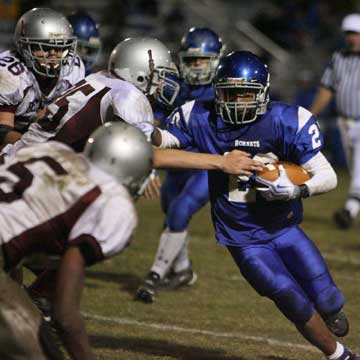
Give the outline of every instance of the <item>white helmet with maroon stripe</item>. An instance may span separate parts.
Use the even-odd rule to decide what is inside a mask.
[[[60,13],[49,8],[34,8],[21,16],[16,25],[14,38],[17,49],[26,63],[26,65],[36,73],[48,77],[54,77],[65,76],[71,71],[76,53],[76,47],[77,39],[73,34],[73,30],[71,25],[65,16]],[[69,65],[67,68],[63,65]]]
[[[109,72],[122,79],[130,82],[142,91],[146,95],[154,95],[159,101],[168,105],[172,105],[179,91],[180,87],[178,80],[178,71],[172,59],[170,50],[160,41],[154,38],[147,38],[135,37],[126,39],[119,43],[113,50],[110,56],[108,66]]]

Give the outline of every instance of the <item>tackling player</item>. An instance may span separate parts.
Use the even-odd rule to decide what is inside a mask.
[[[153,114],[149,102],[142,92],[129,82],[124,80],[117,72],[119,66],[115,49],[108,62],[108,71],[104,70],[90,75],[79,82],[54,102],[49,105],[43,117],[31,125],[26,133],[14,145],[9,145],[3,149],[3,153],[9,156],[14,154],[21,148],[37,143],[54,140],[66,143],[76,151],[82,151],[89,136],[95,129],[104,123],[108,112],[112,112],[120,118],[141,130],[149,139],[153,130]]]
[[[76,37],[74,37],[71,25],[63,15],[51,9],[45,8],[35,8],[23,14],[16,25],[15,34],[16,51],[5,51],[0,54],[0,144],[15,143],[28,128],[31,123],[40,117],[47,105],[86,75],[83,63],[76,54]]]
[[[216,171],[209,171],[209,185],[212,217],[218,242],[226,246],[244,277],[259,294],[272,300],[278,308],[296,327],[306,339],[332,360],[354,360],[359,358],[334,339],[333,334],[345,337],[350,327],[343,311],[344,299],[342,293],[335,284],[319,251],[313,243],[299,227],[302,220],[302,198],[326,192],[336,187],[337,179],[335,172],[321,152],[323,141],[321,133],[313,115],[304,108],[280,103],[269,103],[269,74],[266,66],[252,52],[238,51],[229,54],[220,61],[214,78],[215,102],[192,101],[184,105],[170,117],[167,130],[158,130],[154,133],[153,142],[162,147],[181,147],[196,146],[202,153],[223,154],[234,149],[246,151],[253,155],[266,153],[270,157],[293,162],[304,167],[312,177],[299,187],[292,184],[284,171],[274,183],[263,181],[267,189],[260,191],[251,186],[251,179],[241,185],[241,179]]]
[[[53,299],[53,316],[64,344],[72,359],[94,359],[79,308],[84,282],[86,267],[122,252],[128,245],[137,222],[137,218],[132,198],[141,194],[152,167],[152,146],[139,130],[122,122],[105,124],[90,137],[85,148],[84,155],[76,153],[65,145],[57,142],[50,142],[22,149],[12,161],[0,168],[1,179],[0,184],[0,239],[3,270],[8,271],[18,266],[25,257],[38,252],[59,256],[61,259],[57,274]],[[12,300],[19,305],[16,311],[28,313],[30,319],[15,321],[4,314],[5,308],[0,306],[0,326],[13,328],[19,331],[26,325],[38,330],[37,324],[31,322],[33,317],[28,306],[19,301],[26,296],[25,292],[16,294]],[[18,348],[25,348],[24,341],[37,341],[35,334],[32,338],[17,337]],[[2,346],[1,352],[10,355],[12,350]],[[22,214],[26,214],[21,222],[17,221]],[[31,353],[27,359],[33,358]]]

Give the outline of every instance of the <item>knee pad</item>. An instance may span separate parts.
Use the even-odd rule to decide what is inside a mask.
[[[321,291],[314,300],[316,308],[320,314],[333,314],[338,312],[343,307],[344,303],[344,298],[341,292],[334,284]]]
[[[170,230],[174,232],[184,231],[187,228],[191,218],[194,213],[198,208],[196,199],[188,196],[182,198],[177,201],[172,202],[168,209],[166,218],[166,222]]]
[[[280,290],[274,295],[271,298],[279,309],[284,315],[287,318],[294,323],[304,323],[308,321],[312,316],[314,312],[314,309],[312,304],[308,298],[296,288],[290,286]]]

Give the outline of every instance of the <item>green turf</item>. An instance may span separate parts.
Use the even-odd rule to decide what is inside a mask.
[[[191,258],[199,278],[194,287],[171,292],[161,292],[154,304],[144,304],[133,301],[134,292],[152,263],[162,225],[162,215],[158,202],[141,200],[138,204],[139,216],[139,225],[132,244],[123,254],[88,270],[82,309],[88,315],[87,324],[97,359],[130,359],[235,360],[309,360],[322,359],[322,354],[306,349],[307,344],[288,321],[283,317],[269,300],[259,297],[241,277],[235,265],[224,247],[215,243],[208,206],[197,214],[191,224]],[[305,219],[303,228],[325,255],[329,266],[337,283],[343,291],[347,300],[346,310],[352,325],[351,334],[343,341],[350,347],[360,351],[360,317],[359,313],[360,291],[360,248],[359,225],[350,231],[339,231],[331,220],[333,211],[341,205],[346,193],[348,178],[341,174],[338,189],[326,195],[307,199],[305,203]]]

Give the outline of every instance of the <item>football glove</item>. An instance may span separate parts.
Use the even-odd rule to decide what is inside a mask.
[[[268,201],[274,201],[278,200],[287,201],[300,197],[300,186],[294,185],[288,177],[283,165],[279,165],[279,178],[273,181],[266,180],[260,177],[256,177],[256,182],[266,186],[266,188],[257,188],[263,198],[264,198]]]

